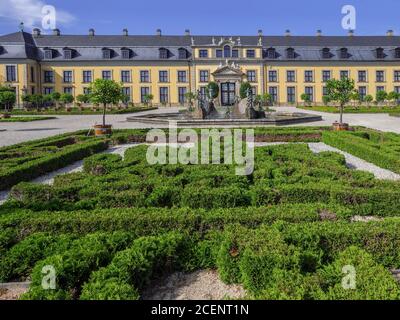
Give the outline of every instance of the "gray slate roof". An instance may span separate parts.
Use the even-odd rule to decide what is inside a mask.
[[[52,60],[63,60],[63,48],[67,47],[73,49],[75,53],[73,60],[103,60],[101,49],[106,48],[113,50],[114,54],[112,60],[121,60],[121,49],[125,47],[132,50],[133,54],[130,60],[159,60],[159,47],[167,48],[170,53],[169,60],[179,60],[178,48],[186,48],[190,54],[192,50],[192,38],[195,46],[210,46],[213,42],[218,44],[221,38],[227,40],[231,38],[237,43],[239,38],[242,46],[258,46],[260,37],[256,36],[198,36],[134,35],[130,36],[116,35],[97,35],[93,36],[85,35],[42,35],[34,38],[31,34],[24,32],[17,32],[0,37],[0,45],[3,49],[0,53],[0,59],[28,59],[44,60],[44,48],[51,48],[55,54]],[[376,49],[380,47],[384,49],[385,58],[378,60],[385,61],[400,60],[395,58],[394,50],[400,47],[400,36],[319,36],[262,36],[262,45],[265,50],[271,47],[275,48],[277,53],[275,60],[286,60],[286,48],[295,48],[296,60],[314,61],[319,60],[341,60],[338,51],[342,48],[348,48],[350,61],[376,61]],[[322,59],[321,50],[326,47],[330,49],[332,54],[332,59]]]

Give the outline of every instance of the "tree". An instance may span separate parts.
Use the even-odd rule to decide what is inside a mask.
[[[144,103],[147,107],[150,103],[151,105],[152,100],[154,99],[154,95],[150,94],[146,94],[144,97]]]
[[[266,93],[262,94],[264,95],[257,95],[255,98],[255,103],[259,105],[259,107],[265,106],[270,103],[272,98],[270,94]]]
[[[367,95],[364,100],[365,100],[365,101],[367,104],[367,106],[370,106],[371,102],[373,102],[373,96],[371,95]]]
[[[61,95],[59,100],[61,100],[59,101],[65,104],[68,104],[73,103],[74,99],[73,95],[71,94],[65,93]]]
[[[86,94],[81,94],[77,96],[76,99],[79,103],[88,103],[90,100],[90,96]]]
[[[326,106],[328,106],[331,101],[330,97],[325,95],[324,95],[322,99],[323,100],[323,104]]]
[[[105,119],[106,117],[106,110],[107,104],[117,104],[121,99],[122,92],[122,88],[120,84],[119,84],[113,80],[103,79],[97,79],[90,85],[91,93],[91,101],[96,104],[103,104],[103,126],[107,125]]]
[[[57,108],[58,106],[58,102],[60,101],[61,95],[59,92],[53,92],[49,95],[52,102],[55,102],[56,106]]]
[[[306,105],[310,105],[311,104],[311,100],[309,95],[305,93],[304,92],[301,96],[301,100],[303,100]]]
[[[216,99],[218,97],[219,93],[219,87],[217,83],[215,82],[209,82],[206,88],[206,90],[207,96],[211,98],[212,99]],[[212,91],[212,96],[210,96],[210,94]]]
[[[30,99],[31,103],[35,105],[37,110],[39,110],[39,109],[42,105],[44,101],[44,99],[43,95],[39,94],[34,94],[32,95],[31,95]]]
[[[389,93],[387,97],[387,100],[392,102],[394,106],[395,105],[397,104],[400,97],[400,94],[394,91],[393,91]]]
[[[388,97],[388,95],[386,91],[381,90],[376,93],[376,101],[379,103],[386,101]]]
[[[188,92],[186,93],[185,94],[185,98],[187,101],[189,105],[189,108],[192,109],[193,105],[193,100],[197,99],[196,98],[196,94],[192,92]]]
[[[357,106],[357,102],[360,102],[362,99],[361,94],[360,96],[359,92],[355,91],[356,92],[353,92],[351,96],[351,100],[353,101],[353,107],[356,108]]]
[[[4,91],[0,92],[0,104],[4,105],[5,109],[6,112],[10,112],[9,111],[16,102],[16,94],[13,92],[7,91]]]
[[[243,82],[240,87],[240,98],[243,99],[247,98],[249,88],[251,91],[252,87],[251,84],[248,82]]]
[[[355,84],[353,79],[345,78],[340,80],[332,79],[327,82],[327,89],[328,95],[331,100],[339,103],[340,107],[340,124],[343,124],[343,115],[344,107],[351,99],[355,91]]]

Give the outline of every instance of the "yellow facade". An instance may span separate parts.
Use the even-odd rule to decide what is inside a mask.
[[[166,106],[174,106],[182,104],[179,98],[179,88],[185,88],[186,92],[195,92],[206,86],[209,81],[217,81],[213,74],[224,66],[229,65],[233,62],[243,75],[241,81],[247,81],[248,70],[254,72],[255,78],[251,82],[257,94],[269,93],[272,87],[277,89],[276,103],[282,105],[290,104],[287,87],[294,88],[294,94],[293,103],[302,103],[301,96],[309,88],[313,88],[313,103],[322,104],[323,90],[325,83],[323,77],[323,72],[330,71],[330,78],[341,78],[341,71],[347,71],[350,78],[355,80],[356,88],[365,90],[365,94],[371,95],[375,98],[377,90],[394,91],[400,92],[400,63],[394,62],[363,62],[351,61],[346,63],[338,61],[332,62],[319,62],[304,61],[282,62],[270,61],[261,59],[263,50],[259,47],[238,49],[239,53],[238,57],[234,59],[216,59],[216,49],[208,47],[195,47],[193,51],[193,58],[189,61],[150,61],[120,62],[76,62],[39,62],[31,60],[22,61],[2,61],[0,65],[0,84],[16,88],[18,103],[21,103],[22,94],[43,93],[49,88],[62,94],[66,88],[72,88],[72,94],[76,96],[85,93],[84,89],[89,87],[90,83],[85,83],[83,77],[83,71],[92,71],[92,80],[103,77],[103,71],[110,71],[113,80],[122,81],[121,73],[126,70],[130,75],[130,81],[123,82],[123,87],[130,88],[131,101],[136,104],[140,104],[142,88],[149,87],[149,93],[154,95],[153,104],[160,105],[160,88],[167,88],[168,96]],[[16,66],[16,80],[12,82],[7,82],[6,75],[6,66]],[[54,83],[46,83],[44,77],[45,71],[53,71],[54,77]],[[72,71],[72,83],[65,83],[63,77],[65,71]],[[149,71],[149,82],[141,82],[141,71]],[[167,79],[164,83],[160,81],[160,71],[167,71]],[[254,58],[246,58],[246,53],[248,49],[255,50]],[[180,82],[177,75],[179,71],[186,72],[186,78]],[[294,72],[294,81],[288,81],[287,74],[288,70]],[[366,76],[365,81],[359,81],[359,71],[365,72]],[[276,71],[276,81],[270,81],[270,71]],[[200,50],[207,50],[207,57],[200,58]],[[201,71],[206,71],[208,76],[205,80],[201,78]],[[377,71],[383,72],[383,79],[377,79]],[[306,79],[306,72],[312,73],[312,79]]]

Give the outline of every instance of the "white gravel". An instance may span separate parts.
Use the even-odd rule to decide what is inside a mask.
[[[333,152],[339,153],[345,156],[347,166],[351,169],[359,170],[368,172],[373,173],[376,179],[397,181],[400,180],[400,175],[393,172],[389,170],[381,168],[373,164],[352,155],[348,153],[338,149],[325,144],[326,143],[309,143],[310,150],[314,153],[319,153],[328,151]]]
[[[142,299],[145,300],[221,300],[230,298],[231,299],[242,299],[246,297],[246,292],[241,285],[228,285],[222,282],[217,271],[213,270],[205,270],[188,274],[182,273],[175,273],[150,285],[149,288],[142,293]]]

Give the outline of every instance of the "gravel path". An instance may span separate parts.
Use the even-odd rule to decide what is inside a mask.
[[[245,299],[246,293],[242,286],[236,285],[226,285],[221,281],[217,271],[211,270],[207,270],[205,271],[198,271],[190,274],[180,273],[175,273],[164,279],[161,279],[149,286],[149,289],[145,290],[142,295],[142,300],[221,300],[230,298],[231,299]]]
[[[1,284],[0,282],[0,300],[18,300],[20,296],[28,291],[30,284],[30,282],[23,282],[19,283],[9,283]]]
[[[345,156],[346,162],[349,168],[352,169],[365,171],[374,174],[375,178],[382,180],[391,180],[396,181],[400,180],[400,175],[393,172],[389,170],[381,168],[373,164],[338,149],[325,144],[326,143],[309,143],[309,148],[313,153],[317,153],[329,151],[339,153]]]

